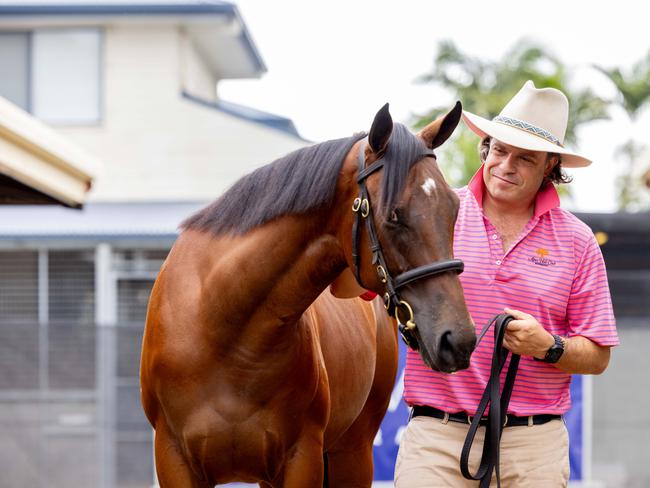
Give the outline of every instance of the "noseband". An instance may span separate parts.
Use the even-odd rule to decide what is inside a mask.
[[[420,279],[450,271],[461,273],[464,268],[464,263],[460,260],[455,259],[439,261],[409,270],[393,278],[388,269],[371,214],[371,204],[366,185],[366,180],[368,176],[383,168],[385,162],[382,157],[366,168],[365,151],[365,142],[362,142],[359,149],[357,182],[361,193],[353,202],[352,210],[355,214],[352,232],[352,252],[353,270],[358,283],[364,288],[360,273],[360,257],[359,248],[361,225],[365,221],[372,252],[372,263],[375,267],[379,280],[385,285],[384,304],[389,314],[397,319],[401,336],[405,343],[414,350],[419,349],[413,333],[416,327],[413,309],[407,301],[400,299],[398,291],[406,285]],[[426,151],[420,157],[436,157],[433,151]]]

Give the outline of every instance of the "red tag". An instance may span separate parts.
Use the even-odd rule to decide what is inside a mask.
[[[366,291],[366,292],[360,295],[359,298],[360,298],[367,301],[371,301],[378,295],[374,292],[370,291]]]

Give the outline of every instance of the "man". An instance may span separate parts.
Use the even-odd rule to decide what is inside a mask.
[[[568,118],[568,101],[562,92],[551,88],[538,89],[529,80],[495,119],[490,121],[467,112],[462,115],[469,128],[483,139],[478,149],[483,165],[468,185],[457,192],[461,200],[454,238],[454,255],[465,262],[465,272],[460,276],[468,307],[478,330],[496,314],[505,312],[515,317],[506,330],[504,347],[522,356],[501,441],[500,467],[502,487],[566,487],[569,478],[568,435],[561,417],[570,407],[569,387],[571,374],[601,374],[609,363],[610,347],[619,344],[602,254],[591,230],[574,216],[559,207],[559,200],[554,184],[569,181],[561,168],[587,166],[591,162],[562,146]],[[488,333],[472,355],[470,369],[451,375],[430,371],[413,350],[407,353],[404,398],[413,409],[413,416],[403,436],[396,464],[395,483],[396,488],[441,487],[476,487],[478,482],[463,479],[459,467],[460,452],[468,430],[468,416],[474,415],[488,378],[493,345],[493,335]],[[477,469],[485,429],[481,426],[469,461],[472,473]]]

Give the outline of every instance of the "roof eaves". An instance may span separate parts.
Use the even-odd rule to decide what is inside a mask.
[[[0,4],[0,17],[29,17],[104,16],[137,16],[194,15],[217,15],[235,18],[241,27],[240,38],[249,54],[258,73],[265,73],[267,68],[237,7],[233,3],[218,1],[203,1],[199,2],[157,3],[134,2],[108,3],[31,3]]]
[[[82,16],[103,15],[138,15],[221,14],[238,15],[234,5],[226,2],[170,3],[139,3],[135,2],[113,3],[38,3],[0,4],[0,16],[67,16],[78,15]]]
[[[202,106],[228,114],[244,120],[262,125],[288,134],[302,141],[311,142],[301,137],[291,119],[266,112],[253,108],[231,102],[221,100],[215,101],[206,100],[191,94],[183,90],[182,96],[187,99]]]

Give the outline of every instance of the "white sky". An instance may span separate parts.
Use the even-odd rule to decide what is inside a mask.
[[[650,5],[636,1],[558,1],[530,2],[503,0],[489,3],[476,1],[358,0],[299,1],[295,0],[235,0],[269,71],[259,80],[236,80],[219,83],[220,97],[291,118],[304,138],[317,141],[346,136],[361,130],[368,130],[375,113],[383,103],[389,102],[394,120],[408,122],[411,114],[424,112],[431,107],[454,103],[454,96],[431,85],[421,85],[413,82],[418,76],[430,70],[439,40],[451,38],[464,53],[493,60],[501,58],[522,36],[539,41],[575,71],[575,85],[590,86],[603,96],[613,97],[615,92],[604,76],[588,67],[594,63],[606,66],[629,66],[643,57],[650,48]],[[614,121],[593,123],[582,129],[580,150],[595,161],[589,168],[574,170],[575,209],[585,211],[610,211],[615,209],[612,180],[621,163],[614,160],[613,149],[628,139],[631,132],[638,141],[648,140],[650,111],[646,110],[637,124],[631,126],[623,112],[614,110]]]

